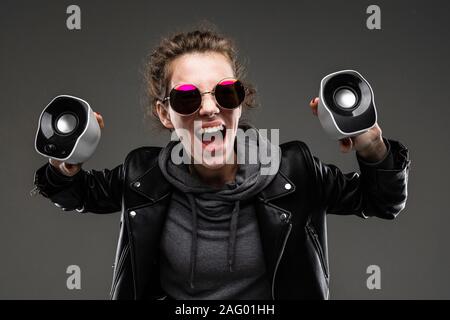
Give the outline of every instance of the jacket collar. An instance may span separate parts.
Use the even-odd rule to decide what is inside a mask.
[[[172,185],[165,179],[157,162],[155,162],[147,171],[132,181],[130,185],[133,190],[149,199],[154,203],[167,196],[172,190]],[[281,166],[280,169],[271,183],[259,194],[258,198],[264,202],[271,201],[287,195],[295,191],[296,187],[294,183],[282,172]]]
[[[130,183],[131,189],[144,196],[150,200],[154,203],[167,196],[172,190],[172,186],[165,178],[162,173],[160,169],[157,160],[145,173],[139,176]]]
[[[287,195],[295,191],[296,187],[292,181],[288,179],[288,177],[282,172],[280,166],[280,169],[276,175],[273,181],[260,193],[259,198],[265,202],[274,200]]]

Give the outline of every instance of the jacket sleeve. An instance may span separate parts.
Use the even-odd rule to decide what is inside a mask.
[[[353,214],[363,217],[375,216],[386,219],[393,219],[404,209],[407,198],[407,188],[410,163],[408,149],[398,141],[383,138],[388,150],[385,158],[375,163],[369,163],[365,161],[356,153],[357,159],[360,169],[360,173],[354,172],[344,174],[336,166],[322,163],[318,158],[313,157],[321,204],[326,207],[327,213],[344,215]]]
[[[35,172],[34,181],[35,187],[40,194],[47,198],[60,208],[65,211],[77,210],[78,212],[109,213],[120,211],[122,199],[123,179],[123,165],[120,165],[111,170],[105,169],[101,171],[91,170],[88,171],[82,170],[72,177],[65,176],[51,165],[47,163]]]

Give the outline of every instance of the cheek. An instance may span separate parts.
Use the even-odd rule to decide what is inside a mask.
[[[170,114],[170,118],[175,130],[184,129],[188,129],[189,125],[187,119],[184,117],[182,117],[171,110]]]
[[[241,116],[241,107],[240,107],[237,109],[232,111],[229,116],[228,119],[229,122],[234,124],[236,127],[238,123]]]
[[[182,139],[185,143],[191,141],[193,138],[191,133],[193,130],[193,120],[189,117],[183,117],[173,112],[171,112],[171,120],[175,130],[177,136]]]

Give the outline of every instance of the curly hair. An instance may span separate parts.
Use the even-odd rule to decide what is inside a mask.
[[[222,35],[215,31],[210,27],[205,28],[200,28],[187,32],[181,32],[168,37],[163,38],[155,50],[148,55],[145,62],[145,69],[144,73],[146,97],[145,113],[147,118],[152,118],[161,125],[156,109],[157,102],[168,94],[168,86],[170,82],[170,63],[180,56],[190,53],[206,53],[211,52],[223,54],[229,59],[235,75],[244,85],[246,90],[246,96],[242,104],[244,111],[257,106],[256,97],[256,90],[254,86],[245,80],[245,67],[238,59],[238,55],[234,41],[230,38]],[[245,122],[245,117],[243,117],[240,122]]]

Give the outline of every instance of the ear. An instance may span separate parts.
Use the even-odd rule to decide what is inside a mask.
[[[165,127],[169,129],[174,129],[173,123],[172,122],[170,118],[170,114],[167,107],[165,107],[159,100],[156,105],[156,110],[159,118],[161,122],[164,126]]]

